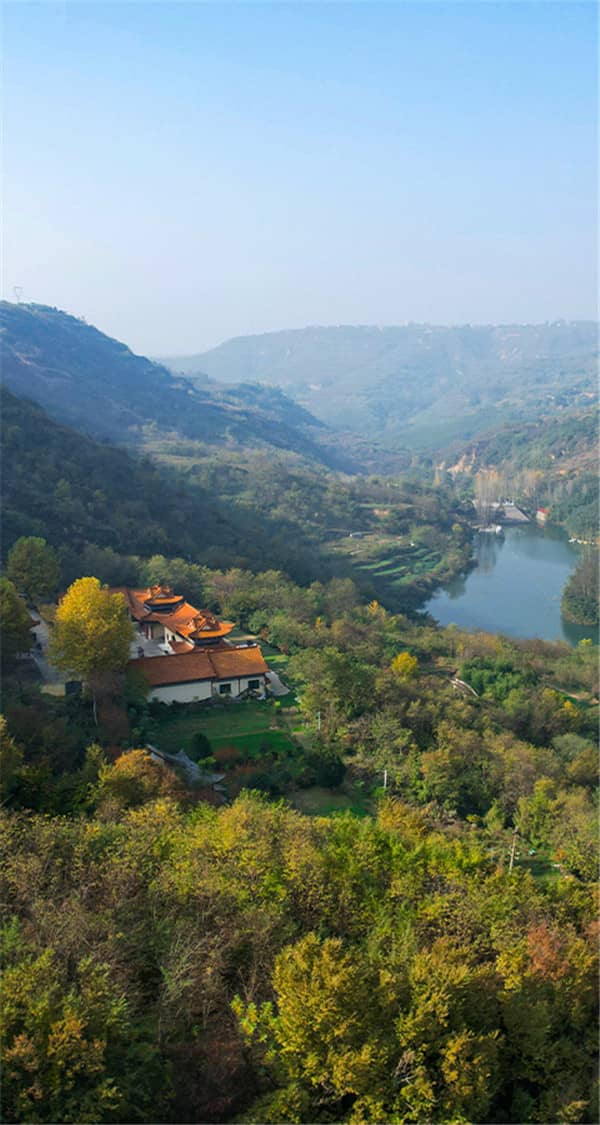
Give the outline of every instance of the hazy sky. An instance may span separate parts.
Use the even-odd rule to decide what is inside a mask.
[[[161,354],[197,352],[230,336],[309,324],[530,321],[595,317],[596,215],[596,13],[594,3],[368,3],[357,4],[13,3],[4,4],[4,295],[12,299],[14,285],[24,286],[23,299],[55,305],[81,316],[143,353]]]

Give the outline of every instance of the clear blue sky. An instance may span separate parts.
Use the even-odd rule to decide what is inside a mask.
[[[234,335],[315,324],[358,323],[535,321],[595,317],[597,68],[596,11],[593,3],[299,3],[295,4],[13,3],[4,5],[4,295],[23,285],[23,298],[61,306],[148,354],[190,353]]]

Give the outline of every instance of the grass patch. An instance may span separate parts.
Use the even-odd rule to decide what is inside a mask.
[[[199,710],[168,715],[153,723],[149,733],[149,742],[168,753],[175,753],[182,747],[187,753],[191,748],[194,733],[201,732],[208,738],[214,751],[224,747],[235,747],[246,756],[259,757],[265,753],[286,754],[294,751],[292,727],[301,727],[295,707],[295,696],[291,693],[276,702],[272,700],[260,701],[253,700],[227,705],[211,705]],[[278,718],[284,729],[278,727]]]
[[[318,786],[311,786],[304,789],[299,789],[287,796],[289,803],[296,809],[306,815],[315,816],[330,816],[348,811],[357,816],[363,817],[372,815],[374,805],[372,799],[365,794],[354,791],[348,792],[343,788],[335,790],[328,789]]]
[[[260,732],[235,736],[227,735],[211,740],[213,752],[218,761],[222,755],[224,759],[229,756],[228,752],[233,750],[239,758],[244,759],[260,760],[266,757],[275,755],[286,756],[294,752],[294,743],[287,732],[278,730],[268,730]]]
[[[559,867],[555,866],[548,856],[542,853],[539,853],[534,856],[523,856],[515,860],[515,868],[519,870],[529,871],[535,879],[544,882],[549,882],[554,881],[561,877],[562,872]]]
[[[274,725],[276,713],[272,701],[250,701],[221,706],[211,705],[199,711],[169,715],[153,724],[150,734],[150,740],[166,752],[176,752],[179,748],[189,749],[193,735],[198,731],[206,735],[213,745],[221,744],[226,740],[266,732]]]

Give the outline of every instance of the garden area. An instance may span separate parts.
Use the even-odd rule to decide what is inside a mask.
[[[353,815],[362,817],[375,814],[376,802],[374,797],[365,791],[361,783],[344,781],[340,787],[336,790],[315,785],[297,790],[289,795],[289,802],[291,806],[306,815],[313,816],[329,816],[350,811]]]
[[[224,747],[248,751],[249,755],[258,756],[261,750],[278,750],[291,749],[293,745],[289,731],[281,716],[281,709],[274,700],[248,700],[238,703],[215,704],[196,704],[165,708],[164,714],[154,718],[148,730],[149,740],[168,753],[175,753],[182,748],[190,757],[194,757],[194,740],[197,733],[202,733],[210,744],[211,752],[215,757]]]
[[[232,799],[243,788],[258,788],[277,796],[317,783],[338,785],[344,771],[323,756],[302,724],[296,709],[285,696],[282,701],[270,699],[264,701],[248,700],[237,703],[215,704],[197,704],[154,708],[146,732],[148,742],[167,753],[174,754],[183,749],[189,757],[208,769],[224,773],[227,792]],[[353,801],[344,795],[341,806],[350,808]],[[332,790],[325,790],[332,799],[332,806],[337,807]]]

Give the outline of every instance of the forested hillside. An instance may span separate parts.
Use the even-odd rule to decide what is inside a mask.
[[[89,698],[50,698],[8,671],[1,776],[3,856],[0,891],[4,972],[3,1116],[6,1121],[329,1123],[536,1123],[597,1121],[597,1006],[596,795],[597,655],[588,643],[577,648],[418,626],[361,600],[350,582],[296,586],[280,573],[204,572],[202,597],[239,626],[260,629],[294,694],[289,700],[233,704],[149,705],[134,683],[101,704],[96,727]],[[144,743],[160,746],[209,746],[231,804],[148,755]]]
[[[37,406],[2,389],[3,555],[20,535],[40,535],[60,550],[65,581],[77,576],[84,565],[107,581],[136,581],[143,559],[159,553],[211,566],[262,566],[266,558],[302,582],[330,576],[354,576],[366,593],[388,600],[391,590],[347,551],[338,552],[338,539],[358,531],[378,551],[380,543],[415,529],[427,545],[428,575],[420,575],[420,555],[408,553],[404,586],[389,604],[402,609],[419,602],[435,585],[467,565],[470,553],[467,526],[470,508],[459,503],[450,489],[434,489],[415,480],[383,483],[376,478],[347,479],[284,456],[213,454],[204,446],[201,458],[194,442],[194,456],[173,454],[182,444],[167,442],[166,464],[134,455],[55,423]]]
[[[270,552],[275,560],[303,579],[314,576],[319,551],[292,521],[270,521],[269,515],[221,504],[212,492],[197,482],[188,485],[184,477],[147,459],[137,458],[114,446],[103,444],[52,421],[41,408],[2,389],[3,549],[5,554],[18,536],[39,534],[61,550],[66,575],[73,575],[81,563],[83,553],[92,546],[127,555],[150,555],[162,550],[216,565],[253,565]]]
[[[468,487],[472,486],[478,472],[491,470],[497,473],[499,496],[510,496],[523,503],[533,512],[540,505],[548,508],[552,524],[563,526],[571,536],[589,541],[595,540],[599,533],[598,486],[598,414],[596,409],[570,412],[563,417],[530,422],[500,429],[484,436],[475,443],[458,447],[448,462],[452,476]]]
[[[323,463],[344,469],[357,468],[352,456],[339,448],[321,423],[278,390],[251,386],[221,388],[207,379],[195,385],[182,378],[175,378],[165,367],[132,353],[129,348],[79,319],[51,307],[0,302],[0,324],[3,356],[2,381],[9,389],[42,405],[55,420],[62,421],[89,435],[118,442],[140,444],[159,433],[191,438],[209,445],[226,445],[232,448],[274,448],[294,452]]]
[[[596,326],[592,323],[557,323],[540,325],[467,326],[443,327],[416,324],[402,327],[316,327],[233,339],[201,355],[167,360],[174,369],[191,375],[198,370],[224,381],[254,380],[282,387],[319,418],[391,444],[400,443],[418,449],[442,450],[455,440],[466,440],[508,422],[536,420],[540,415],[551,417],[566,409],[587,405],[596,392],[597,350]]]

